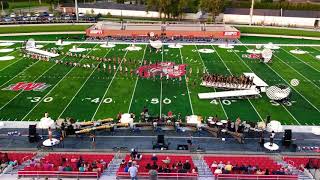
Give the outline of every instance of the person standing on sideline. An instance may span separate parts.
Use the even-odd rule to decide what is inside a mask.
[[[90,137],[91,137],[91,143],[92,149],[96,149],[96,137],[93,133]]]
[[[270,135],[270,145],[268,146],[273,146],[274,139],[275,135],[275,132],[273,130]]]
[[[131,178],[131,180],[138,180],[138,176],[137,178],[138,173],[138,169],[135,162],[134,161],[132,165],[128,170],[129,174]]]

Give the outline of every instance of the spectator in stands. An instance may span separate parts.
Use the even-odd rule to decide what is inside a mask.
[[[217,168],[217,166],[218,166],[216,161],[213,161],[212,165],[211,163],[211,168]]]
[[[51,142],[52,138],[52,131],[50,126],[48,129],[48,138]]]
[[[150,162],[149,164],[148,162],[145,168],[145,169],[149,170],[152,169]]]
[[[187,159],[186,161],[183,165],[183,169],[187,170],[188,171],[192,170],[191,169],[191,165]]]
[[[129,164],[124,168],[124,172],[128,172],[129,168],[130,168]]]
[[[183,165],[181,161],[180,160],[177,164],[177,167],[179,170],[182,169]]]
[[[225,167],[225,165],[221,160],[217,166],[217,168],[220,168],[221,169]]]
[[[79,172],[85,172],[86,170],[84,166],[84,164],[80,164],[82,165],[79,167]]]
[[[198,169],[199,168],[195,167],[192,169],[192,173],[198,173]]]
[[[132,165],[128,170],[129,174],[130,174],[131,180],[137,180],[138,168],[137,169],[136,164],[134,161]]]
[[[72,171],[72,167],[71,169],[70,165],[67,165],[64,169],[64,171]]]
[[[269,169],[266,169],[264,175],[270,175]]]
[[[257,168],[256,174],[259,175],[264,175],[265,171],[264,173],[260,168],[258,170]]]
[[[214,175],[222,174],[222,169],[218,167],[214,172]]]
[[[152,161],[157,161],[158,159],[159,158],[155,155],[157,154],[153,154],[151,158]]]
[[[152,169],[157,170],[158,169],[158,165],[157,165],[156,161],[154,161],[152,167]]]
[[[158,174],[156,170],[152,169],[150,171],[149,169],[150,180],[157,180],[158,178]]]
[[[158,169],[159,174],[160,173],[163,173],[164,171],[163,167],[161,165]]]
[[[169,165],[168,163],[164,169],[164,173],[171,173],[171,170]]]
[[[132,160],[136,160],[135,159],[138,153],[136,149],[133,148],[131,151],[131,152],[130,156]]]
[[[171,160],[167,155],[166,159],[162,160],[164,164],[170,164]]]
[[[142,158],[142,154],[138,153],[136,157],[136,160],[140,161]]]
[[[59,167],[58,165],[58,171],[64,171],[64,167],[62,163],[61,163]]]
[[[231,172],[233,168],[233,167],[230,162],[231,161],[228,161],[224,168],[226,169],[224,170],[228,173],[232,173]]]

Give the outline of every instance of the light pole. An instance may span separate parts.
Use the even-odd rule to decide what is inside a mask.
[[[254,4],[254,0],[251,0],[251,4],[250,13],[250,20],[249,25],[251,26],[252,25],[253,13]]]
[[[78,12],[78,4],[77,0],[75,0],[75,7],[76,19],[77,23],[79,21]]]

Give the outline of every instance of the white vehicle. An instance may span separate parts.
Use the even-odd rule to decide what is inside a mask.
[[[23,17],[22,18],[23,21],[28,21],[29,19],[29,17],[25,16]]]
[[[26,16],[29,17],[32,15],[29,13],[28,12]]]
[[[84,17],[86,15],[83,13],[79,13],[78,16],[80,17]]]
[[[10,16],[11,18],[15,18],[16,16],[16,14],[15,13],[11,13]]]
[[[34,14],[36,17],[40,16],[40,14],[41,13],[37,12]]]

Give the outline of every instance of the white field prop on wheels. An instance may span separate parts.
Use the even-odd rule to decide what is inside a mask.
[[[70,49],[68,50],[71,52],[77,53],[78,52],[83,52],[87,50],[84,48],[79,48],[75,46],[74,46]]]
[[[198,51],[201,53],[213,53],[216,52],[212,49],[199,49]]]
[[[305,54],[309,52],[298,49],[294,49],[296,50],[290,50],[291,53],[296,54]]]
[[[105,48],[112,48],[116,46],[115,44],[111,43],[107,43],[109,42],[105,43],[101,45],[100,46],[100,47]]]
[[[269,43],[265,45],[264,44],[264,48],[271,49],[273,50],[280,49],[280,47],[276,45],[275,45],[271,42]]]
[[[150,44],[153,48],[157,49],[161,49],[163,45],[162,41],[158,40],[154,41],[150,40]]]
[[[57,46],[63,46],[72,44],[70,42],[66,42],[60,39],[55,43]]]
[[[142,48],[138,46],[135,46],[133,43],[132,45],[126,48],[125,50],[130,51],[140,51]]]
[[[11,46],[15,44],[11,42],[2,42],[1,44],[0,42],[0,46]]]
[[[253,49],[249,49],[248,48],[247,53],[254,54],[260,54],[263,52],[261,50]]]
[[[271,49],[263,49],[261,54],[263,58],[265,63],[267,63],[271,60],[273,53]]]
[[[224,49],[232,49],[235,47],[233,45],[223,44],[221,45],[220,45],[217,47]]]
[[[178,44],[171,44],[167,46],[170,48],[179,48],[177,49],[184,47],[182,45]]]
[[[14,51],[14,49],[10,48],[6,48],[4,49],[0,49],[0,53],[5,53]]]
[[[0,56],[0,61],[3,61],[12,60],[16,57],[12,56],[2,56],[1,58]]]

